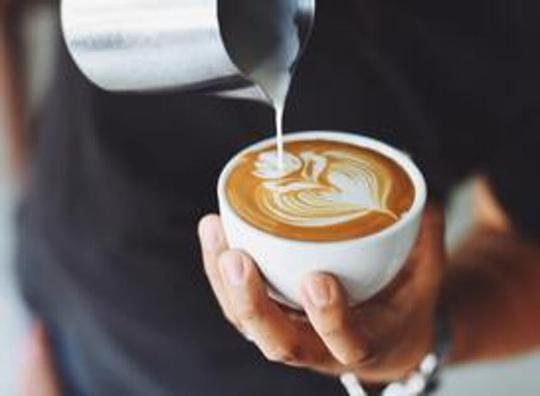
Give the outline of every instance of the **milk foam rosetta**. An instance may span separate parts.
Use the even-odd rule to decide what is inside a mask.
[[[322,241],[343,240],[375,233],[395,223],[412,205],[414,198],[414,188],[410,179],[403,169],[392,160],[374,151],[338,142],[318,140],[288,143],[281,167],[275,148],[247,154],[232,172],[227,187],[228,198],[235,211],[244,219],[256,227],[276,235],[291,239]]]

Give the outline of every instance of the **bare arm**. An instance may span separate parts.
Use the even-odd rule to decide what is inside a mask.
[[[17,175],[21,176],[24,172],[24,166],[27,156],[26,150],[27,146],[25,140],[23,102],[22,75],[20,69],[17,40],[18,35],[17,32],[20,10],[20,2],[7,0],[0,0],[0,119],[3,119],[5,123],[3,127],[7,128],[8,137],[8,141],[12,155],[12,160],[13,168]]]
[[[520,239],[509,227],[504,215],[488,192],[485,186],[480,185],[477,193],[479,206],[483,220],[460,251],[450,260],[444,287],[444,297],[454,323],[454,352],[452,357],[455,362],[473,361],[504,358],[527,351],[540,346],[540,248],[537,244]]]

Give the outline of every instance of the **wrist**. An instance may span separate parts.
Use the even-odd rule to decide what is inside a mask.
[[[435,320],[435,331],[433,352],[435,353],[440,362],[440,365],[445,365],[450,361],[454,342],[453,326],[449,310],[442,303],[437,310]]]
[[[450,355],[452,340],[452,333],[449,315],[445,309],[441,306],[437,310],[434,321],[434,325],[432,330],[427,337],[429,341],[422,343],[425,346],[417,353],[422,357],[417,362],[414,368],[408,370],[404,379],[396,382],[384,385],[372,385],[364,387],[360,385],[356,376],[352,373],[346,374],[341,378],[344,385],[350,395],[356,395],[369,396],[373,395],[392,396],[396,395],[403,396],[415,396],[426,395],[435,390],[438,386],[438,379],[441,368],[447,363]]]

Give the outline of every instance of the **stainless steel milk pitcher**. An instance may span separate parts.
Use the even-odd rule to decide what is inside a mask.
[[[267,100],[265,96],[255,88],[248,75],[253,68],[284,51],[293,49],[289,67],[293,69],[310,35],[315,15],[315,0],[62,0],[61,11],[63,31],[69,51],[81,71],[98,86],[108,91],[141,92],[171,90],[224,94],[248,99]]]

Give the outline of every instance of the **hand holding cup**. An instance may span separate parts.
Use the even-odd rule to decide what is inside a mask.
[[[412,252],[399,275],[385,290],[369,300],[352,308],[348,304],[345,290],[339,280],[327,273],[311,273],[303,279],[300,293],[302,306],[307,316],[284,307],[268,296],[266,283],[252,259],[245,252],[229,249],[221,220],[217,215],[206,216],[200,223],[199,231],[206,273],[226,318],[243,334],[257,346],[268,360],[337,376],[345,372],[353,371],[365,381],[376,383],[400,379],[414,369],[432,347],[435,307],[441,282],[443,266],[445,260],[443,236],[444,225],[442,209],[428,207],[423,218],[420,236]]]

